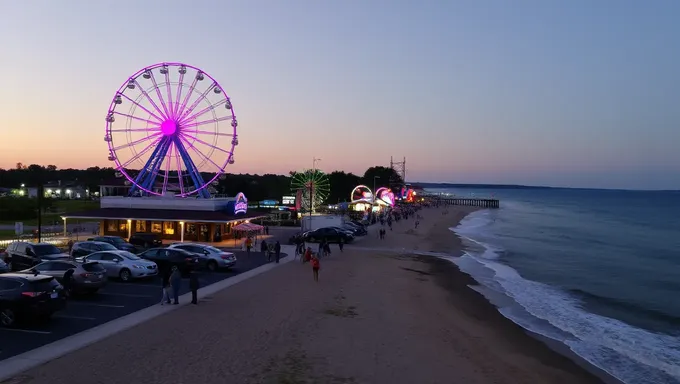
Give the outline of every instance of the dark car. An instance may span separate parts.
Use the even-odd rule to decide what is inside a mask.
[[[339,243],[341,238],[344,243],[348,243],[354,240],[354,236],[346,232],[336,228],[330,227],[326,227],[306,232],[302,235],[302,239],[306,242],[319,242],[323,240],[329,243]]]
[[[128,242],[124,239],[118,236],[98,236],[87,240],[90,241],[104,242],[113,245],[116,249],[130,252],[135,253],[136,247],[132,244]]]
[[[12,271],[27,269],[44,261],[59,260],[66,260],[70,259],[69,255],[63,252],[53,244],[44,243],[12,242],[5,251],[7,253],[8,263]]]
[[[0,275],[0,325],[7,327],[13,327],[20,319],[48,318],[57,311],[65,308],[66,297],[61,285],[52,277],[44,275],[7,273]]]
[[[342,225],[341,228],[351,230],[354,236],[363,236],[367,235],[367,231],[363,226],[359,226],[349,222]]]
[[[176,265],[183,274],[187,274],[192,271],[204,268],[206,267],[208,259],[189,252],[184,250],[172,248],[152,248],[141,253],[138,256],[144,259],[155,262],[157,264],[159,271],[165,271]]]
[[[96,241],[84,241],[73,244],[71,251],[71,258],[81,258],[87,255],[91,254],[95,252],[117,250],[117,248],[109,243]]]
[[[162,240],[160,234],[154,233],[145,233],[139,232],[141,233],[136,233],[131,235],[129,239],[129,243],[135,246],[146,248],[161,246],[162,244]]]
[[[37,273],[41,275],[51,276],[55,278],[59,283],[63,284],[63,280],[65,273],[69,270],[73,269],[72,284],[69,290],[74,293],[94,293],[106,285],[107,281],[106,271],[103,265],[97,262],[92,262],[80,264],[74,261],[58,260],[60,261],[49,261],[41,263],[29,269],[21,271],[18,273],[31,274]]]

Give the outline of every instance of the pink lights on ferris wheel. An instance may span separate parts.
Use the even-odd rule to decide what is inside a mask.
[[[211,76],[199,68],[184,63],[158,63],[142,69],[126,79],[116,92],[106,114],[106,134],[104,138],[108,146],[108,159],[114,162],[117,174],[127,179],[131,186],[130,195],[167,195],[210,197],[211,186],[216,185],[228,166],[234,164],[234,149],[238,145],[237,128],[238,124],[231,101],[221,85]]]

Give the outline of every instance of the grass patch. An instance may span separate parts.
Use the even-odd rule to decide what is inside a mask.
[[[55,225],[55,221],[60,226],[63,222],[60,216],[66,213],[96,209],[100,207],[99,201],[87,200],[54,200],[49,211],[43,212],[42,217],[42,225]],[[23,222],[25,226],[36,226],[38,221],[36,216],[34,214],[29,217],[15,220],[0,220],[0,224],[5,225],[14,225],[15,222]],[[77,223],[92,222],[98,222],[98,219],[78,219]],[[71,221],[75,223],[76,219]]]

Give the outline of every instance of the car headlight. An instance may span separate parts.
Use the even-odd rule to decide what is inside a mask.
[[[138,269],[144,269],[144,266],[138,265],[134,265],[131,267]]]

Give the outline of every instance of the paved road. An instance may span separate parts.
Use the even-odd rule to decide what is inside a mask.
[[[70,299],[65,310],[56,313],[51,321],[41,324],[25,324],[12,329],[0,328],[0,361],[86,330],[118,318],[154,305],[159,305],[161,294],[160,276],[152,279],[147,279],[125,283],[110,278],[108,285],[95,295],[76,297]],[[206,272],[201,275],[200,282],[203,287],[239,274],[260,266],[267,263],[262,253],[253,253],[248,257],[245,252],[235,252],[238,259],[237,265],[233,269],[212,273]],[[180,295],[189,292],[188,285],[188,279],[184,279],[180,291]]]

